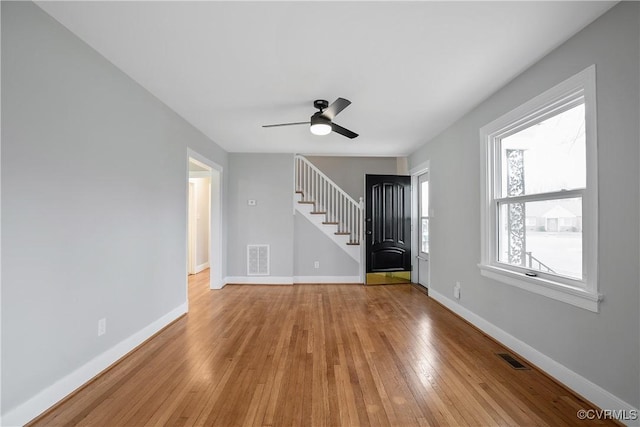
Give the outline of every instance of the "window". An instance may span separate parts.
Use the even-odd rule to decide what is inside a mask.
[[[420,251],[421,255],[429,255],[429,186],[428,173],[424,173],[418,177],[419,189],[419,205],[420,227]]]
[[[595,102],[595,67],[592,66],[481,129],[481,141],[483,154],[482,205],[482,257],[480,265],[483,275],[524,289],[597,312],[600,296],[597,291],[597,226]]]

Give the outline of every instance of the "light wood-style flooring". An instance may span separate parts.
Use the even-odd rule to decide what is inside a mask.
[[[363,426],[376,425],[411,426],[551,426],[582,425],[575,413],[591,406],[537,370],[515,370],[495,354],[507,351],[411,285],[372,286],[343,285],[256,286],[231,284],[219,291],[208,290],[208,271],[190,277],[190,311],[101,376],[34,422],[32,426],[111,426]]]

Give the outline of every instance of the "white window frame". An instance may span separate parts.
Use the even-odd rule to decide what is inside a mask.
[[[584,70],[490,123],[480,129],[481,157],[481,257],[479,267],[483,276],[544,296],[592,311],[597,312],[602,295],[598,293],[598,272],[597,147],[596,114],[596,83],[595,64]],[[548,275],[535,270],[536,277],[528,277],[526,269],[498,262],[498,201],[502,198],[499,193],[500,139],[508,136],[566,110],[570,106],[580,102],[583,98],[585,107],[586,160],[586,189],[557,192],[557,198],[570,198],[573,194],[582,196],[583,222],[582,238],[583,252],[583,276],[581,280],[576,280],[554,275]],[[530,196],[511,197],[515,203],[519,197],[531,201]]]

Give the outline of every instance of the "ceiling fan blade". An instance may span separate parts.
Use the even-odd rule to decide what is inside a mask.
[[[358,137],[359,135],[349,130],[334,123],[331,123],[332,130],[335,132],[351,139]]]
[[[306,124],[307,125],[311,123],[308,121],[305,122],[299,122],[287,123],[277,124],[265,125],[261,126],[264,128],[277,127],[287,126],[300,125]]]
[[[321,116],[328,118],[330,121],[344,109],[351,104],[351,101],[343,98],[338,98],[322,112]]]

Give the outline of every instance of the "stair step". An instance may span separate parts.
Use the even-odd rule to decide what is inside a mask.
[[[361,251],[363,244],[360,240],[359,229],[362,215],[361,210],[362,198],[359,203],[338,187],[335,183],[304,157],[295,154],[294,158],[293,195],[295,212],[302,215],[315,226],[318,231],[338,245],[340,250],[359,264],[361,260]]]

